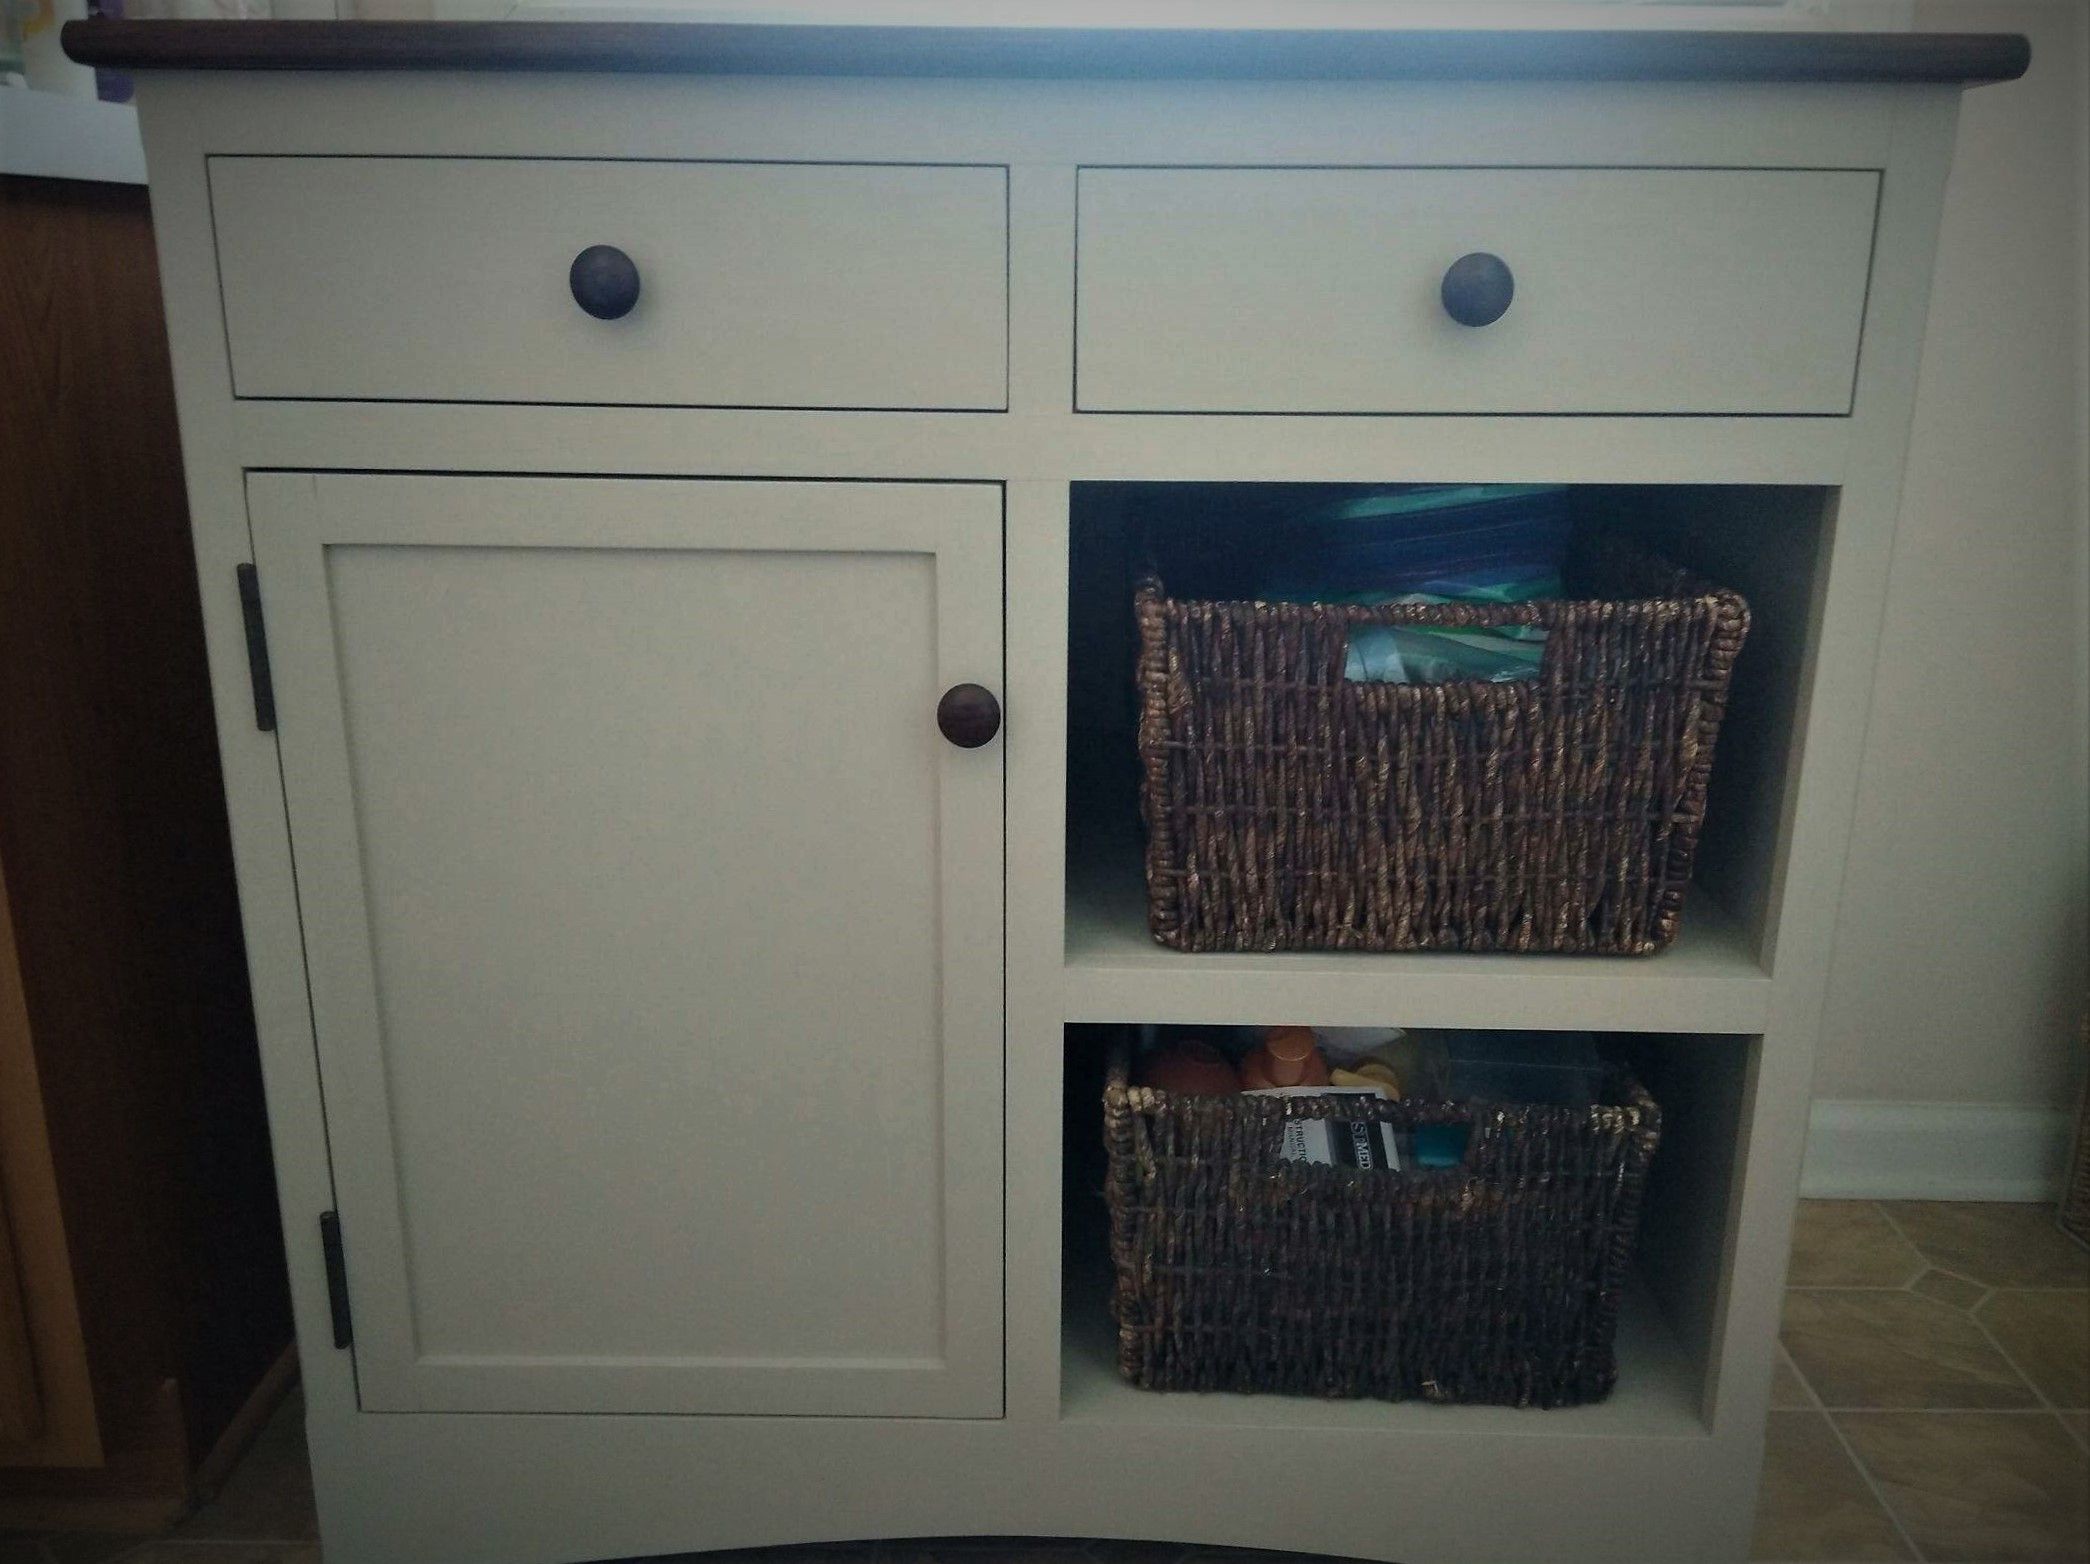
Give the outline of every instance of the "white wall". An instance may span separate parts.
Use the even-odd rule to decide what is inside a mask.
[[[1888,1160],[1901,1167],[1941,1159],[1940,1117],[1875,1104],[2001,1104],[2019,1117],[1987,1115],[1971,1142],[2023,1163],[2034,1135],[2050,1159],[2081,1074],[2078,1025],[2085,1004],[2086,895],[2090,895],[2090,680],[2090,502],[2086,502],[2086,300],[2090,122],[2085,122],[2087,10],[2079,0],[2013,5],[1928,0],[1915,9],[1918,30],[2021,30],[2033,39],[2033,66],[2023,81],[1968,94],[1949,192],[1827,1014],[1816,1095],[1839,1105],[1818,1115],[1809,1187],[1853,1183],[1826,1168],[1855,1154],[1823,1139],[1900,1128],[1911,1140]],[[1974,1170],[1964,1191],[1931,1180],[1914,1193],[2025,1193]]]

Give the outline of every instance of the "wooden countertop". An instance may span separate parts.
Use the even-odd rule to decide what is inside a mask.
[[[1431,31],[1330,29],[1113,29],[676,23],[208,21],[90,21],[66,24],[63,47],[79,63],[133,70],[465,70],[909,77],[1872,82],[1977,83],[2015,79],[2028,67],[2029,42],[2016,34],[1705,31]]]

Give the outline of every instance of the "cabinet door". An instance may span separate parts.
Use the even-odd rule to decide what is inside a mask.
[[[364,1409],[995,1416],[1001,1411],[1002,744],[963,751],[938,734],[938,696],[956,682],[1001,685],[1000,491],[994,486],[266,474],[251,478],[251,514]]]

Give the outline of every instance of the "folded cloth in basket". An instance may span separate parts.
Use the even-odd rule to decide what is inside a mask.
[[[1480,485],[1376,490],[1312,509],[1279,524],[1283,565],[1269,575],[1262,594],[1268,600],[1350,605],[1512,603],[1558,596],[1571,521],[1564,488],[1553,486]],[[1457,628],[1416,625],[1358,625],[1351,630],[1344,677],[1357,682],[1428,683],[1469,679],[1500,681],[1537,677],[1546,633],[1529,626]]]

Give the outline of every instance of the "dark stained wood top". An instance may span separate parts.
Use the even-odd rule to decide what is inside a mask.
[[[468,70],[912,77],[1404,80],[1582,80],[1980,83],[2018,78],[2029,64],[2029,42],[2015,34],[1704,31],[1444,31],[1099,29],[674,23],[93,21],[67,23],[63,47],[79,63],[125,69],[302,70]]]

